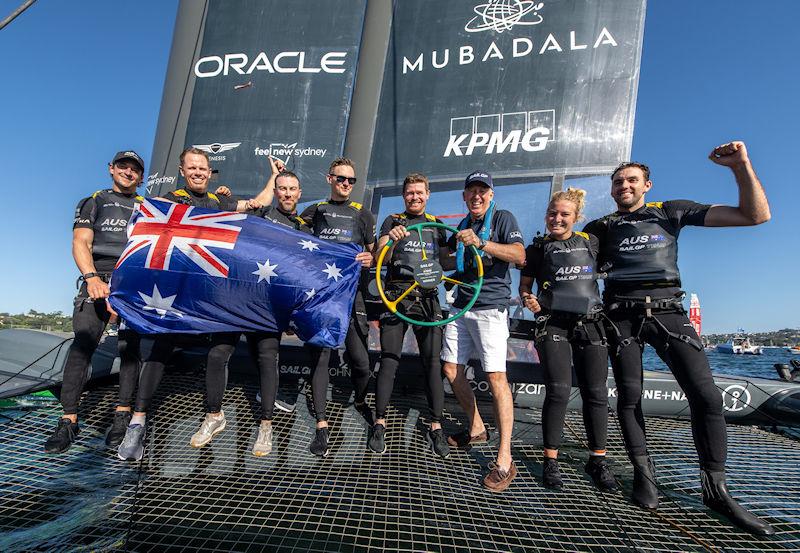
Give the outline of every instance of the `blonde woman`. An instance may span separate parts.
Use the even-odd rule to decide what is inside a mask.
[[[608,492],[617,490],[617,483],[606,462],[608,353],[601,314],[602,302],[597,282],[596,263],[599,244],[596,237],[572,229],[582,216],[585,192],[576,188],[554,193],[547,208],[545,222],[548,234],[535,239],[526,251],[526,264],[521,275],[519,291],[526,307],[537,314],[535,342],[545,374],[546,396],[542,411],[543,440],[544,444],[543,483],[547,488],[562,489],[563,481],[557,462],[567,405],[571,390],[573,364],[583,402],[583,416],[590,452],[585,469],[600,490]],[[531,292],[534,280],[537,284],[537,296]]]

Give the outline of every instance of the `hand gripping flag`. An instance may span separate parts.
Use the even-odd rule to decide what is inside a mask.
[[[304,341],[323,347],[338,347],[344,342],[360,273],[360,264],[354,259],[360,248],[352,244],[333,244],[257,217],[148,199],[143,202],[132,218],[128,243],[113,272],[110,302],[127,326],[142,334],[167,333],[205,333],[239,331],[281,332],[290,328]]]

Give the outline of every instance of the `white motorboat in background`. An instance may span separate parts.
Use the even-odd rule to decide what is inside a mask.
[[[717,352],[730,354],[753,355],[760,355],[764,352],[762,346],[751,344],[749,337],[737,334],[727,343],[717,345]]]

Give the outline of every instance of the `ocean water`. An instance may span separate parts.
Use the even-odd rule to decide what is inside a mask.
[[[779,363],[788,365],[793,358],[800,361],[800,355],[793,354],[781,348],[767,348],[762,355],[736,355],[720,353],[713,351],[706,352],[713,373],[750,377],[755,377],[771,379],[779,379],[774,365]],[[645,350],[643,361],[644,367],[651,370],[661,370],[668,371],[667,367],[657,355],[654,349],[648,346]]]

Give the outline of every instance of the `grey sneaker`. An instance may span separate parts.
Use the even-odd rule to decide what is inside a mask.
[[[196,433],[192,435],[190,442],[191,447],[200,448],[208,444],[214,436],[225,429],[226,425],[226,420],[223,412],[219,414],[222,416],[216,417],[209,413],[205,417],[205,418],[200,428]]]
[[[146,433],[145,426],[140,424],[133,424],[128,427],[124,437],[118,448],[118,458],[125,461],[141,461],[144,451],[144,440]]]
[[[273,432],[271,422],[262,420],[260,424],[258,435],[252,450],[253,455],[258,457],[265,456],[272,452],[273,445],[272,440]]]

